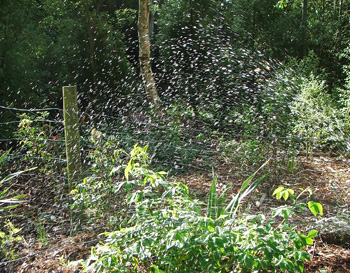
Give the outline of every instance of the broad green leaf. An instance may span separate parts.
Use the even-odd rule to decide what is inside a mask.
[[[264,249],[265,257],[270,260],[272,260],[273,256],[273,252],[272,248],[268,247],[270,246],[265,246]]]
[[[308,234],[307,236],[310,238],[314,238],[318,235],[318,231],[316,230],[311,230]]]
[[[209,232],[213,233],[215,231],[215,227],[214,223],[210,222],[209,221],[207,225]]]
[[[279,187],[273,192],[273,196],[276,195],[276,199],[278,199],[278,200],[282,198],[282,196],[285,201],[289,198],[290,194],[292,196],[294,196],[294,190],[290,189],[287,189],[282,186],[280,187]]]
[[[307,237],[304,239],[306,239],[306,243],[309,245],[313,245],[313,240],[311,238]]]
[[[143,152],[146,153],[148,148],[148,145],[147,145],[143,148]]]
[[[154,270],[152,271],[155,273],[163,273],[166,271],[161,270],[155,265],[154,264],[149,267]]]
[[[273,196],[276,195],[276,199],[280,199],[282,196],[281,192],[285,189],[282,185],[281,187],[278,187],[278,188],[274,190],[273,195]]]
[[[290,272],[294,272],[295,270],[294,271],[294,266],[293,262],[289,259],[286,258],[282,260],[280,264],[280,267],[283,272],[285,271]]]
[[[311,201],[308,202],[308,207],[310,211],[315,215],[313,216],[317,216],[318,212],[322,217],[323,215],[323,208],[321,204],[317,202]]]
[[[283,197],[285,201],[289,198],[289,195],[294,195],[294,190],[290,189],[286,189],[283,193]]]
[[[252,268],[254,266],[255,260],[253,256],[249,254],[246,254],[244,258],[244,262],[245,264],[248,268]]]
[[[300,233],[299,235],[300,237],[306,244],[311,245],[313,244],[313,240],[305,235]]]

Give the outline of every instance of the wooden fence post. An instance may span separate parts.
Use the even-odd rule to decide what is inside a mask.
[[[68,185],[68,192],[70,193],[75,185],[82,180],[82,167],[80,151],[80,143],[79,120],[77,98],[77,86],[64,86],[63,89],[63,99],[64,121],[65,134],[66,154],[67,163]]]

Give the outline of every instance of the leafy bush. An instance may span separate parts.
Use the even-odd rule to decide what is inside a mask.
[[[277,63],[276,67],[272,68],[271,69],[274,75],[269,80],[264,83],[261,93],[256,96],[254,103],[244,105],[241,111],[233,113],[233,118],[237,124],[241,126],[244,135],[247,136],[260,137],[274,143],[279,139],[290,135],[290,132],[293,124],[291,118],[290,104],[296,92],[295,87],[299,84],[299,80],[294,75],[294,70],[287,68],[281,68]]]
[[[19,144],[21,145],[17,152],[21,154],[25,153],[24,159],[27,163],[38,167],[39,171],[46,173],[44,174],[58,173],[62,170],[65,156],[65,152],[64,141],[61,136],[62,134],[55,126],[51,126],[47,121],[49,113],[47,112],[37,113],[36,116],[25,114],[20,115],[21,120],[19,124],[17,132],[14,135],[20,139]]]
[[[104,233],[107,237],[105,243],[93,248],[90,258],[84,262],[86,270],[114,272],[141,272],[145,270],[149,272],[233,272],[250,272],[254,271],[271,272],[283,271],[294,272],[301,272],[303,268],[303,262],[309,259],[309,254],[304,250],[307,245],[313,243],[312,238],[317,235],[317,231],[310,231],[307,236],[296,231],[296,226],[289,225],[287,220],[292,216],[295,208],[303,208],[294,202],[292,206],[285,206],[273,214],[274,218],[269,219],[263,215],[247,215],[239,213],[240,202],[261,183],[264,177],[252,182],[256,172],[244,182],[240,190],[230,202],[226,203],[227,198],[225,190],[220,196],[216,192],[216,178],[213,179],[206,211],[204,203],[191,198],[189,189],[183,183],[171,183],[165,180],[164,173],[157,173],[149,170],[147,166],[132,158],[123,171],[127,180],[121,183],[127,188],[129,193],[123,198],[129,209],[123,225],[116,231]],[[145,148],[134,146],[133,157],[141,161],[145,153]],[[286,191],[280,188],[275,194],[285,197],[294,196],[292,190]],[[279,215],[283,215],[282,223],[276,220]]]
[[[20,236],[16,236],[17,233],[20,232],[20,229],[15,228],[13,224],[11,222],[7,222],[6,226],[8,230],[8,233],[4,232],[0,230],[0,257],[2,261],[4,256],[7,259],[14,259],[18,257],[15,250],[16,246],[22,239]]]
[[[295,119],[294,132],[303,138],[305,138],[307,143],[312,147],[324,147],[331,144],[331,148],[335,148],[340,144],[344,142],[349,132],[349,127],[343,117],[342,111],[345,109],[340,109],[332,97],[332,96],[327,93],[325,82],[312,77],[302,84],[300,92],[295,99],[291,107],[292,113]]]
[[[88,220],[88,224],[104,220],[112,215],[114,219],[118,219],[123,214],[121,210],[126,204],[121,197],[127,193],[134,183],[133,179],[120,182],[121,178],[131,176],[131,173],[137,166],[138,170],[149,174],[149,171],[142,169],[149,163],[149,158],[147,152],[148,146],[142,147],[135,145],[132,151],[129,153],[119,147],[118,140],[114,137],[107,137],[100,131],[93,129],[91,133],[91,140],[95,147],[90,154],[92,174],[84,179],[82,183],[78,185],[71,193],[73,196],[74,201],[72,205],[72,209],[83,213]]]
[[[305,148],[310,151],[316,148],[338,149],[343,148],[348,149],[349,143],[348,136],[350,132],[349,117],[348,84],[336,93],[330,91],[324,80],[325,76],[322,70],[317,71],[318,63],[317,57],[311,52],[309,56],[299,62],[292,60],[285,66],[275,65],[270,69],[273,73],[269,81],[264,83],[264,87],[254,103],[245,105],[240,111],[232,112],[232,120],[240,126],[244,136],[253,139],[257,138],[273,148],[277,146],[288,153],[292,150]],[[347,58],[347,50],[342,57]],[[345,65],[345,73],[349,72]],[[313,75],[315,70],[318,76]]]
[[[239,127],[241,137],[234,140],[223,140],[220,144],[229,159],[241,162],[240,167],[252,166],[255,168],[270,157],[274,158],[271,164],[275,166],[274,172],[286,165],[295,155],[300,146],[298,138],[293,135],[294,119],[291,109],[291,105],[304,78],[296,73],[292,68],[271,61],[263,63],[260,74],[268,74],[268,80],[261,81],[262,87],[260,93],[256,95],[254,101],[250,103],[243,103],[241,108],[231,112],[231,119],[234,124]]]
[[[343,68],[346,75],[346,79],[344,87],[338,90],[340,99],[339,111],[339,115],[343,122],[344,127],[343,128],[344,136],[349,136],[350,134],[350,46],[348,46],[344,51],[344,53],[340,56],[348,61],[346,66],[345,64]],[[344,147],[347,152],[349,152],[350,150],[350,141],[348,137],[344,139],[346,140]]]

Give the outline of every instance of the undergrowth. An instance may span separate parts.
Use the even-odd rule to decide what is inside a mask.
[[[267,214],[254,215],[240,212],[241,201],[262,183],[265,176],[255,179],[258,171],[262,171],[267,162],[243,183],[237,194],[229,199],[226,192],[230,185],[220,194],[216,192],[216,177],[213,178],[207,203],[192,198],[188,186],[178,182],[168,182],[164,172],[153,172],[148,166],[147,148],[136,145],[128,156],[128,162],[121,167],[117,163],[109,174],[113,176],[117,171],[125,177],[120,181],[104,180],[103,187],[94,184],[95,176],[88,178],[72,192],[75,200],[73,208],[83,210],[91,220],[90,210],[103,214],[105,196],[109,194],[119,198],[109,198],[109,206],[114,206],[114,214],[109,220],[113,231],[103,233],[106,237],[105,242],[92,248],[90,257],[82,262],[86,271],[121,272],[264,272],[303,272],[303,262],[311,258],[306,251],[307,246],[313,244],[313,239],[319,233],[315,230],[310,231],[305,235],[297,231],[297,226],[290,223],[290,219],[300,211],[308,207],[315,216],[323,213],[321,204],[310,201],[305,205],[297,200],[305,191],[296,197],[293,190],[280,187],[273,192],[277,198],[291,201]]]

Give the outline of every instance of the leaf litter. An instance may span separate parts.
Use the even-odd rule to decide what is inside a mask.
[[[350,222],[349,218],[350,196],[349,188],[350,180],[350,159],[340,158],[324,155],[315,155],[310,157],[300,156],[296,158],[296,168],[291,172],[284,172],[278,181],[265,181],[259,191],[247,198],[243,205],[252,213],[269,212],[271,208],[280,205],[282,201],[273,199],[271,184],[275,188],[281,185],[295,189],[309,187],[313,189],[312,199],[323,204],[325,214],[324,219],[318,222],[318,228],[321,234],[315,239],[316,243],[308,249],[312,260],[305,264],[304,272],[335,273],[350,272]],[[20,258],[2,265],[0,272],[59,272],[66,273],[83,271],[78,261],[87,258],[90,254],[91,247],[95,245],[100,241],[99,234],[108,227],[98,228],[92,227],[73,236],[69,236],[67,227],[55,225],[48,222],[46,227],[47,233],[44,240],[38,240],[35,233],[27,226],[28,237],[26,236],[17,252]],[[188,185],[195,198],[206,201],[213,176],[212,171],[205,171],[200,161],[191,163],[199,168],[191,168],[184,172],[175,175],[172,179],[183,182]],[[228,197],[236,192],[243,181],[251,174],[250,170],[245,173],[240,168],[240,162],[229,162],[216,159],[214,172],[218,177],[218,193],[229,183],[234,183],[232,188],[228,193]],[[31,192],[31,198],[36,201],[26,213],[34,212],[49,196],[53,200],[53,193],[46,187],[40,187],[39,191]],[[303,225],[300,230],[310,229],[312,223],[303,215],[299,223]],[[56,217],[56,222],[66,217],[62,211]],[[32,181],[28,181],[26,187],[31,188]],[[50,211],[54,214],[55,210]]]

